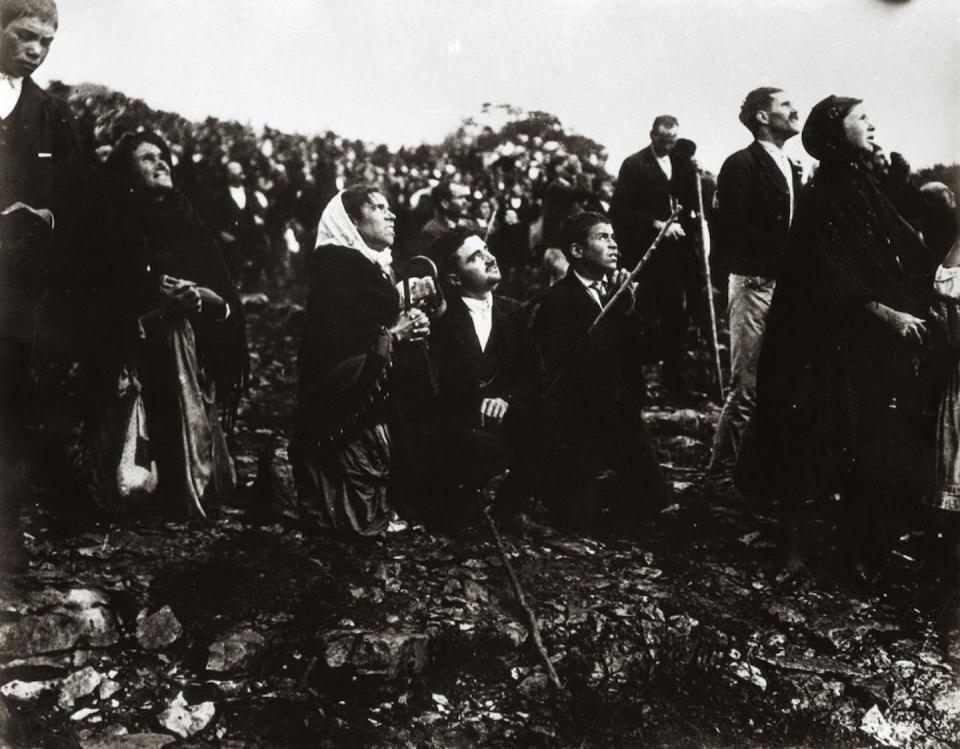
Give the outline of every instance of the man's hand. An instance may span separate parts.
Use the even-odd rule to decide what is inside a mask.
[[[635,305],[636,295],[638,284],[634,281],[629,281],[628,291],[617,301],[617,308],[628,313],[632,311]],[[611,292],[615,293],[623,284],[627,283],[630,276],[630,271],[626,269],[618,269],[612,275],[610,281]]]
[[[219,235],[222,241],[226,243],[232,243],[236,241],[236,237],[229,232],[225,231],[220,231]]]
[[[664,239],[677,240],[681,239],[686,236],[684,230],[677,222],[673,222],[667,229],[664,235]],[[659,232],[663,229],[667,222],[663,220],[654,220],[653,223],[654,228]]]
[[[480,410],[483,423],[492,423],[497,424],[501,423],[509,407],[508,402],[501,398],[484,398],[481,404]]]

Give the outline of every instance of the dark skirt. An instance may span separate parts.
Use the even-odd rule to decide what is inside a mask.
[[[130,492],[122,474],[131,474],[129,464],[121,471],[121,463],[130,459],[128,445],[132,435],[137,441],[135,460],[141,471],[155,470],[159,483],[156,494],[174,510],[181,508],[189,515],[205,517],[211,504],[229,499],[236,489],[236,475],[220,420],[214,385],[205,375],[199,361],[193,328],[187,319],[162,320],[156,317],[148,327],[134,377],[127,380],[129,369],[119,376],[122,387],[115,388],[93,418],[85,425],[83,447],[84,478],[96,504],[109,511],[125,510],[136,499],[143,501],[143,488],[153,484],[145,481],[137,492]],[[145,428],[131,429],[130,420],[137,417],[136,400],[142,397]]]
[[[391,509],[387,499],[392,449],[390,430],[383,422],[360,428],[348,439],[333,441],[325,438],[305,440],[291,448],[291,456],[301,509],[322,527],[360,536],[374,536],[386,531],[391,517]]]

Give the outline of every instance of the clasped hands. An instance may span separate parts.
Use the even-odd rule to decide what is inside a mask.
[[[611,295],[613,294],[625,284],[628,284],[628,292],[619,299],[615,308],[624,312],[629,313],[633,310],[636,302],[637,282],[629,280],[631,272],[624,267],[613,272],[609,278],[610,290]]]
[[[430,334],[430,322],[428,316],[420,309],[415,307],[401,310],[397,322],[388,330],[393,339],[399,342],[406,341],[416,341],[425,340]]]
[[[680,224],[675,221],[667,227],[667,228],[664,234],[664,239],[675,240],[686,238],[686,233]],[[653,223],[655,228],[658,232],[661,231],[667,222],[662,220],[655,220]]]
[[[225,305],[225,301],[215,292],[208,288],[200,286],[190,281],[165,275],[160,278],[160,291],[166,300],[185,314],[199,314],[205,305],[217,309],[222,309]]]

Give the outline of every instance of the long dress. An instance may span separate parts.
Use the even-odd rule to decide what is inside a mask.
[[[99,359],[103,374],[98,412],[86,427],[86,458],[92,469],[97,502],[113,511],[129,500],[117,472],[124,441],[118,431],[124,429],[138,391],[142,400],[146,423],[138,442],[138,463],[143,469],[155,462],[159,481],[158,492],[168,509],[180,508],[188,514],[205,516],[211,503],[228,500],[236,487],[236,476],[221,423],[223,409],[234,409],[247,372],[247,352],[241,301],[215,241],[183,195],[174,189],[161,203],[139,201],[133,194],[110,207],[100,293],[104,339]],[[159,280],[166,274],[213,290],[226,301],[230,312],[224,320],[219,310],[202,310],[199,315],[186,316],[163,300]],[[118,390],[118,380],[127,386]]]
[[[290,452],[301,508],[322,527],[360,536],[375,536],[386,530],[392,514],[387,495],[391,475],[392,445],[389,422],[388,375],[390,367],[390,336],[385,329],[396,321],[400,304],[399,294],[381,266],[351,247],[329,245],[316,248],[298,363],[299,387],[294,440]]]
[[[960,513],[960,358],[957,358],[951,367],[939,405],[937,416],[934,487],[932,494],[932,504],[935,508]],[[934,280],[935,291],[942,304],[952,306],[954,314],[960,314],[960,268],[944,268],[940,266]]]
[[[925,319],[929,317],[933,264],[928,250],[877,188],[866,168],[855,161],[825,160],[810,184],[801,192],[789,242],[785,269],[778,281],[758,369],[758,407],[738,466],[737,485],[744,493],[795,502],[837,493],[864,496],[877,503],[882,496],[917,497],[926,491],[928,471],[922,463],[930,441],[924,442],[925,349],[903,340],[866,309],[872,301]]]

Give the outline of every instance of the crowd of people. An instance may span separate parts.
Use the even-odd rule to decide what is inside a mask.
[[[606,173],[604,150],[539,113],[495,131],[466,127],[444,145],[393,152],[329,134],[313,138],[213,120],[195,124],[95,86],[66,91],[70,105],[32,82],[59,26],[54,0],[0,0],[0,517],[4,566],[23,568],[18,513],[33,491],[27,433],[39,417],[28,406],[38,365],[79,363],[84,485],[100,508],[117,509],[140,495],[160,495],[165,505],[200,517],[237,488],[227,439],[249,374],[242,293],[285,294],[293,281],[308,289],[300,330],[298,399],[290,451],[304,526],[369,539],[404,527],[398,506],[446,530],[468,523],[479,498],[493,497],[500,521],[522,533],[595,532],[605,518],[606,529],[641,537],[647,517],[672,500],[643,419],[649,365],[657,364],[667,402],[689,398],[690,331],[716,346],[716,312],[703,290],[711,275],[725,277],[731,375],[710,459],[693,501],[754,502],[780,507],[789,569],[803,570],[801,507],[838,498],[843,509],[838,546],[853,576],[866,579],[880,568],[901,508],[931,505],[960,580],[960,283],[955,200],[945,184],[914,185],[903,157],[880,150],[864,102],[828,95],[801,118],[801,108],[780,88],[761,87],[746,94],[739,117],[753,141],[727,158],[715,182],[695,162],[696,147],[670,114],[654,119],[648,145],[625,160],[615,181]],[[797,134],[819,166],[807,181],[782,146]]]
[[[155,132],[169,144],[177,184],[214,232],[236,234],[231,219],[243,218],[248,226],[256,221],[259,227],[225,246],[228,264],[246,268],[239,278],[245,292],[270,289],[316,246],[316,227],[325,204],[344,186],[360,183],[376,185],[397,213],[397,236],[392,249],[398,264],[425,249],[421,233],[424,225],[469,222],[484,230],[505,269],[536,265],[545,240],[560,230],[556,218],[557,190],[565,185],[575,200],[608,197],[612,182],[604,169],[606,154],[601,146],[581,136],[566,133],[558,121],[540,112],[519,117],[499,130],[467,121],[450,139],[439,145],[393,151],[357,140],[348,140],[332,133],[310,137],[210,118],[199,124],[177,115],[154,110],[143,102],[99,86],[83,85],[74,88],[55,83],[50,89],[68,101],[85,141],[85,150],[104,163],[122,134],[143,129]],[[250,196],[248,216],[240,217],[228,195],[242,186]]]

